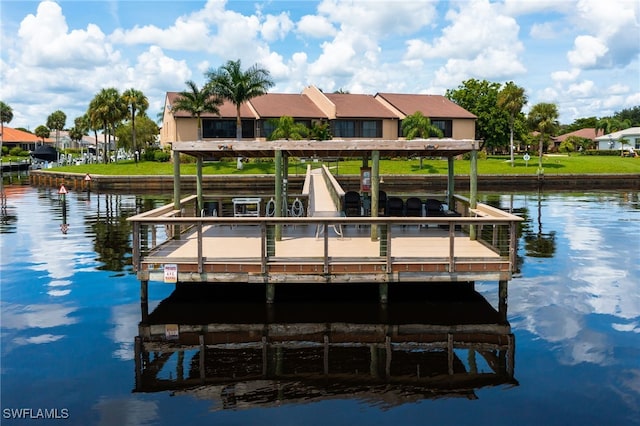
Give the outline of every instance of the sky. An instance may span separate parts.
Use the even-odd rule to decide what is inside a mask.
[[[502,84],[511,81],[524,88],[528,99],[524,112],[539,102],[556,103],[562,124],[570,124],[577,118],[609,116],[623,109],[640,105],[640,3],[636,0],[410,0],[385,0],[253,1],[249,0],[169,1],[62,0],[56,1],[0,0],[0,99],[12,108],[14,116],[9,126],[33,130],[58,109],[67,115],[66,127],[72,127],[75,118],[85,113],[91,100],[102,88],[115,87],[121,92],[131,87],[142,91],[151,103],[147,114],[154,120],[163,107],[166,92],[185,90],[187,79],[203,86],[206,72],[224,65],[227,61],[240,59],[244,70],[255,63],[269,71],[275,84],[271,93],[299,93],[310,84],[330,93],[337,90],[374,95],[379,92],[434,94],[444,95],[447,89],[457,89],[468,79],[486,80]]]

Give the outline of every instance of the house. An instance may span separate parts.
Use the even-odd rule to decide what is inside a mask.
[[[640,150],[640,127],[632,127],[627,129],[608,134],[595,138],[598,145],[597,150],[617,150],[633,148],[635,150]]]
[[[5,146],[10,150],[15,147],[19,147],[23,150],[28,151],[33,151],[38,146],[43,144],[54,145],[55,140],[50,138],[46,138],[43,140],[34,134],[20,130],[5,126],[4,127],[4,131],[2,135],[3,146]]]
[[[598,129],[598,131],[594,128],[584,128],[578,130],[561,135],[557,136],[552,139],[553,145],[552,151],[557,151],[563,141],[570,137],[577,137],[591,140],[594,146],[596,143],[596,137],[604,135],[603,129]]]
[[[474,139],[476,117],[443,96],[427,95],[380,93],[375,95],[334,93],[325,93],[313,86],[308,86],[299,94],[267,93],[241,105],[240,111],[243,139],[267,139],[274,129],[274,120],[286,115],[309,127],[319,123],[329,123],[332,137],[343,139],[397,139],[402,136],[401,123],[405,117],[418,111],[431,118],[433,123],[443,130],[444,137],[459,139]],[[168,92],[166,96],[160,139],[162,147],[174,141],[188,141],[197,139],[197,119],[188,112],[173,109],[179,92]],[[201,115],[204,140],[217,139],[236,139],[236,110],[234,105],[226,100],[219,108],[220,114],[205,113]]]

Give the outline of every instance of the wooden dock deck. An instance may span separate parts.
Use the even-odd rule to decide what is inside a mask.
[[[337,217],[333,216],[277,217],[200,217],[188,215],[189,205],[193,208],[193,197],[186,197],[181,210],[175,210],[170,206],[130,218],[134,226],[134,266],[141,281],[192,282],[235,282],[271,284],[296,282],[323,283],[446,281],[510,280],[515,264],[516,224],[520,218],[484,205],[478,205],[476,213],[467,211],[465,216],[425,217]],[[380,237],[372,240],[370,229],[373,225],[379,229]],[[167,274],[167,264],[175,272],[176,276]],[[281,227],[280,238],[275,237],[277,227]],[[464,209],[464,200],[460,198],[460,209]]]

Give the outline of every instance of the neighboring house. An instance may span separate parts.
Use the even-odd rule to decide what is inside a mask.
[[[553,138],[553,150],[557,151],[561,143],[569,137],[573,136],[591,140],[594,146],[596,145],[596,137],[601,136],[604,134],[603,130],[601,129],[598,130],[597,135],[595,129],[596,128],[585,128],[578,130],[561,135],[560,135]]]
[[[359,94],[327,94],[310,85],[300,94],[281,94],[269,93],[251,100],[241,106],[241,117],[244,139],[267,139],[274,128],[272,120],[286,115],[310,127],[314,124],[328,122],[333,138],[388,139],[396,139],[402,136],[401,122],[405,117],[418,111],[431,118],[433,123],[443,130],[444,137],[459,139],[474,139],[476,116],[442,96],[426,95],[378,93],[374,96]],[[160,139],[162,146],[174,141],[188,141],[197,139],[197,121],[189,112],[172,110],[178,96],[179,92],[168,92],[166,96]],[[219,107],[220,115],[205,113],[201,116],[203,124],[203,139],[235,139],[236,127],[236,110],[233,104],[225,102]]]
[[[4,127],[4,132],[2,135],[3,146],[7,146],[9,150],[17,146],[26,151],[33,151],[38,146],[43,144],[43,140],[34,134],[20,130],[5,126]],[[44,144],[53,146],[55,143],[55,139],[45,138],[44,140]]]
[[[635,150],[640,150],[640,127],[634,127],[608,134],[595,138],[598,144],[597,149],[602,150],[616,150],[632,148]],[[625,140],[624,144],[620,141]]]

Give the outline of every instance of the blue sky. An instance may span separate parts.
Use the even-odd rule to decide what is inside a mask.
[[[245,67],[257,63],[269,70],[276,84],[272,92],[297,93],[310,84],[329,92],[340,89],[373,95],[378,92],[443,94],[471,78],[501,83],[512,81],[525,88],[529,101],[524,111],[540,101],[557,103],[562,124],[590,116],[603,117],[640,104],[640,2],[633,0],[469,0],[447,1],[416,0],[226,1],[46,1],[2,0],[0,7],[2,23],[0,43],[0,99],[11,106],[15,115],[9,126],[36,129],[55,110],[66,112],[68,128],[76,117],[83,114],[92,98],[101,88],[116,87],[121,91],[133,87],[143,91],[150,101],[149,115],[153,118],[161,111],[166,91],[183,91],[186,79],[204,84],[204,71],[218,67],[231,59],[241,59]]]

